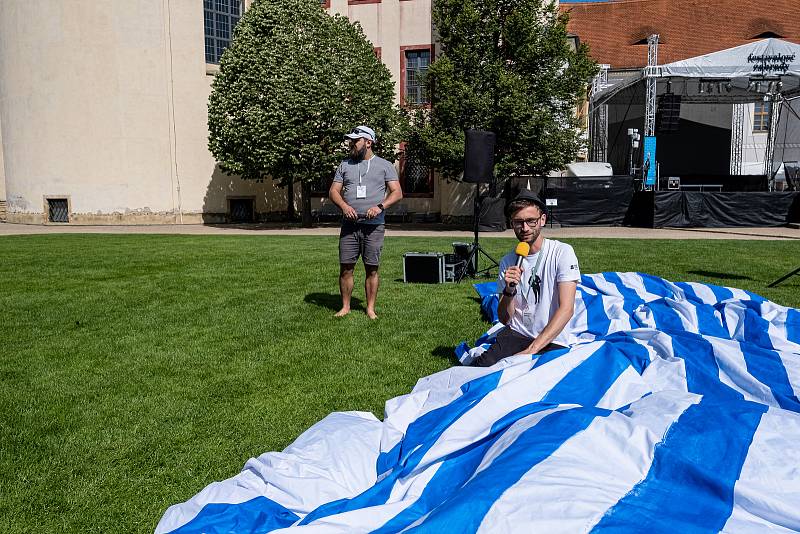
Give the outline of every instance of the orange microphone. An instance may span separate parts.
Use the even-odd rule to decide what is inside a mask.
[[[516,264],[518,268],[522,266],[523,260],[527,257],[530,252],[530,244],[526,242],[519,242],[516,247],[515,252],[518,256]],[[513,289],[516,285],[516,283],[512,282],[509,284]]]

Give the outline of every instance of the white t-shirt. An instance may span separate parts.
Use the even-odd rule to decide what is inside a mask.
[[[514,330],[524,335],[534,338],[538,336],[545,327],[559,306],[558,282],[578,281],[580,277],[579,263],[571,245],[547,238],[539,252],[528,255],[523,261],[523,275],[515,297],[515,311],[509,326]],[[513,252],[503,257],[500,263],[497,285],[498,293],[503,291],[506,285],[504,278],[505,269],[516,264],[518,256]],[[539,265],[538,273],[541,281],[538,303],[536,302],[531,282],[532,273],[540,254],[544,255]],[[567,333],[563,330],[552,342],[564,346],[569,345]]]

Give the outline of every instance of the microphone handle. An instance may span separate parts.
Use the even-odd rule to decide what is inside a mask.
[[[520,256],[518,255],[517,261],[516,263],[516,267],[520,268],[522,265],[525,258],[526,257]],[[511,282],[509,285],[512,289],[516,287],[517,284],[515,282]]]

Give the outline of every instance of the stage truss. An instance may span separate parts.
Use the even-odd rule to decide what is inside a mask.
[[[660,75],[658,68],[658,52],[659,34],[653,34],[648,37],[648,64],[645,71],[646,83],[646,103],[644,133],[645,136],[655,136],[655,131],[657,96],[657,79]]]
[[[744,117],[745,117],[746,104],[733,104],[732,112],[731,145],[730,175],[740,175],[742,171],[744,129],[745,125]]]
[[[595,105],[595,96],[608,87],[608,72],[611,66],[607,64],[600,64],[600,70],[593,80],[591,88],[589,118],[590,116],[589,125],[590,130],[589,135],[591,150],[590,156],[592,161],[604,162],[607,161],[608,110],[607,104]]]
[[[771,102],[769,117],[769,129],[767,139],[765,154],[765,161],[764,172],[768,181],[770,190],[774,190],[774,161],[775,141],[777,133],[777,125],[780,114],[780,110],[782,99],[781,94],[769,94],[765,96],[765,101]]]

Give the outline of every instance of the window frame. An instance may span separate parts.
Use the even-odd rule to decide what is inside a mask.
[[[753,112],[752,132],[757,134],[764,133],[768,133],[770,129],[770,118],[772,102],[761,101],[754,103]],[[759,104],[763,108],[760,112],[758,108]]]
[[[226,222],[235,224],[240,223],[254,223],[258,221],[257,203],[256,195],[230,195],[226,197]],[[252,208],[250,220],[233,220],[232,203],[236,201],[248,201]]]
[[[404,141],[399,144],[400,153],[399,164],[399,171],[398,175],[404,198],[433,198],[435,191],[435,172],[433,168],[428,168],[428,178],[427,182],[429,191],[425,192],[408,192],[406,186],[406,150],[407,142]]]
[[[327,185],[325,189],[321,190],[314,189],[318,184],[311,182],[310,187],[310,198],[327,198],[336,173],[334,170],[326,179]]]
[[[246,4],[245,0],[204,0],[203,4],[204,22],[204,58],[206,65],[219,65],[219,61],[225,50],[231,44],[236,26],[241,19],[246,8]],[[228,34],[227,39],[219,36],[217,26],[218,16],[223,16],[228,17]],[[228,9],[228,13],[223,13],[217,9],[217,2],[224,1]],[[235,16],[230,13],[230,6],[237,2],[239,6],[238,16]],[[211,25],[212,35],[206,34],[208,17],[211,13]],[[210,58],[208,49],[209,43],[210,38],[213,48],[213,52]],[[220,42],[227,42],[221,50],[220,49]],[[235,23],[231,23],[231,16],[236,19]],[[206,5],[211,4],[211,9]]]
[[[431,95],[427,95],[427,102],[419,104],[408,104],[406,101],[407,71],[406,58],[406,52],[411,51],[429,51],[430,56],[429,63],[429,67],[433,63],[435,56],[435,45],[431,43],[432,44],[400,46],[400,105],[405,108],[412,107],[418,107],[431,108]]]
[[[46,225],[67,225],[71,224],[73,220],[73,216],[71,199],[71,195],[43,195],[43,202],[44,207],[43,214],[43,223]],[[50,220],[50,216],[51,208],[50,201],[62,201],[66,202],[66,209],[67,221],[54,221]]]

